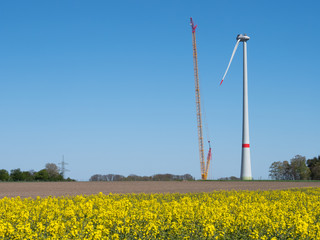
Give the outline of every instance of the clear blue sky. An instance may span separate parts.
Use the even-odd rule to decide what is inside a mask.
[[[250,134],[252,169],[253,177],[267,179],[270,164],[274,161],[289,160],[297,154],[310,158],[320,154],[319,94],[320,82],[319,37],[320,11],[320,1],[101,1],[1,1],[0,9],[0,169],[41,170],[47,162],[59,163],[63,154],[70,170],[66,176],[80,180],[88,180],[91,175],[108,173],[150,175],[158,173],[190,174],[200,179],[200,168],[198,152],[192,52],[192,40],[189,17],[193,17],[197,27],[198,58],[201,92],[213,147],[213,160],[209,177],[240,176],[242,126],[242,47],[237,52],[222,88],[219,84],[228,62],[238,33],[247,33],[251,38],[248,43],[248,66]]]

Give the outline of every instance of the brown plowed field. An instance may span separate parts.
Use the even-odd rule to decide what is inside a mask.
[[[38,196],[43,197],[50,196],[61,196],[85,194],[86,195],[96,194],[100,192],[105,194],[114,193],[185,193],[206,192],[210,192],[218,190],[266,190],[283,189],[309,187],[320,187],[320,182],[285,182],[263,181],[202,181],[180,182],[149,181],[147,182],[16,182],[0,183],[0,198],[7,197],[14,197],[18,196],[23,197],[34,197]]]

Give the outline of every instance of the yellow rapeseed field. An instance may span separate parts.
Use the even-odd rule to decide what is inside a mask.
[[[101,193],[97,195],[85,196],[35,198],[20,199],[21,197],[0,199],[0,239],[273,239],[320,239],[320,188],[268,191],[219,191],[211,193],[187,194],[113,194],[105,195]]]

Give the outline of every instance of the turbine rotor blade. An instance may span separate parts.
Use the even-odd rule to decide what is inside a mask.
[[[232,55],[227,68],[225,73],[220,83],[220,86],[224,80],[226,75],[228,71],[234,56],[240,41],[240,38],[236,43],[236,44],[232,53]]]

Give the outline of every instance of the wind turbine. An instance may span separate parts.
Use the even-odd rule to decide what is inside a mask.
[[[241,172],[241,177],[240,175],[241,180],[252,180],[251,165],[250,153],[249,132],[248,106],[248,92],[247,85],[248,87],[247,72],[247,41],[251,38],[245,34],[240,34],[236,37],[237,41],[235,46],[230,60],[226,71],[220,83],[220,86],[224,80],[239,44],[239,42],[243,42],[243,120],[242,143],[242,151]]]

